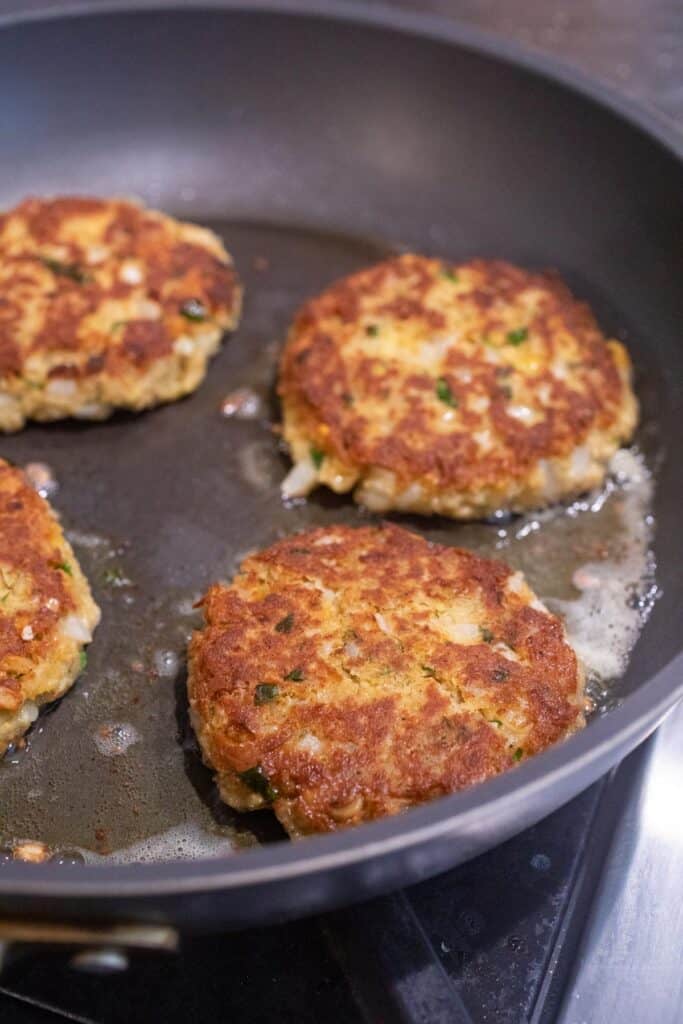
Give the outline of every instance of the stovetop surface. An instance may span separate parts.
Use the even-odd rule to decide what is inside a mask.
[[[526,833],[453,872],[394,895],[316,919],[232,935],[188,940],[178,958],[158,954],[134,959],[126,977],[87,975],[66,967],[66,956],[51,954],[18,958],[6,968],[1,985],[25,996],[70,1011],[76,1018],[118,1024],[147,1021],[213,1020],[271,1021],[276,1007],[279,1021],[338,1023],[366,1020],[452,1021],[453,1004],[462,1012],[462,1021],[515,1022],[530,1015],[536,1003],[596,815],[608,785],[603,781]],[[12,1009],[18,1023],[30,1009],[17,1005]],[[10,1006],[0,1001],[3,1023]]]
[[[654,736],[609,775],[542,822],[507,843],[449,873],[393,895],[310,920],[228,935],[185,939],[179,955],[135,954],[125,974],[93,975],[74,969],[66,952],[13,953],[0,979],[0,1020],[5,1024],[31,1024],[63,1019],[101,1024],[227,1020],[248,1024],[268,1021],[337,1024],[522,1024],[604,1024],[628,1005],[630,1024],[646,1024],[655,1010],[658,1024],[681,1021],[683,925],[681,875],[683,828],[672,806],[682,766],[683,706],[678,707]]]

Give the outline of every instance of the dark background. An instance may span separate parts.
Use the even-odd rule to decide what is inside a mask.
[[[385,0],[381,5],[369,0],[347,0],[349,7],[389,6],[451,17],[487,32],[514,40],[527,47],[553,55],[612,85],[628,96],[651,105],[683,126],[683,4],[678,0]],[[37,11],[68,6],[63,0],[0,0],[0,13]],[[93,9],[109,6],[109,0],[91,0],[80,5]],[[202,6],[195,0],[190,0],[185,6]],[[249,8],[249,0],[243,0],[239,6]],[[182,0],[175,0],[175,6],[183,6]],[[272,0],[272,8],[279,6],[277,0]],[[325,0],[320,0],[319,7],[325,8]]]

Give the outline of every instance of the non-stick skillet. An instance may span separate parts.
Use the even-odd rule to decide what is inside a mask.
[[[106,424],[38,426],[0,442],[0,453],[20,463],[39,459],[52,465],[61,486],[55,499],[105,612],[86,674],[71,694],[34,729],[28,747],[0,765],[1,834],[42,839],[60,852],[61,864],[0,863],[0,914],[6,918],[175,923],[189,929],[233,927],[309,913],[420,879],[463,861],[533,823],[584,788],[647,736],[682,692],[681,579],[683,471],[678,449],[682,409],[683,147],[674,130],[566,70],[438,20],[338,5],[236,6],[218,3],[176,10],[140,3],[91,15],[79,4],[78,14],[7,21],[0,31],[0,203],[7,206],[28,193],[137,194],[150,203],[221,230],[247,281],[245,323],[213,365],[205,386],[189,400],[139,417],[120,416]],[[558,268],[593,305],[606,328],[626,338],[637,366],[644,421],[638,440],[656,474],[656,553],[661,594],[605,713],[593,717],[585,731],[501,778],[391,819],[329,837],[286,843],[266,814],[246,823],[215,803],[209,774],[199,763],[184,714],[182,648],[192,621],[190,605],[211,578],[229,574],[244,550],[312,522],[353,521],[357,514],[345,501],[319,497],[302,508],[283,509],[276,485],[286,465],[262,422],[221,420],[219,402],[235,386],[255,386],[266,394],[277,341],[298,302],[336,276],[404,246],[456,258],[479,254]],[[187,855],[197,830],[215,835],[217,857],[155,863],[112,863],[108,852],[132,846],[131,859],[155,857],[154,834],[164,834],[164,851]],[[126,755],[105,757],[94,740],[102,722],[116,725]],[[421,524],[427,534],[468,539],[455,525]],[[76,848],[94,849],[99,862],[79,865]]]

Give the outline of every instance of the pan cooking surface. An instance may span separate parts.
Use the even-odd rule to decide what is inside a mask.
[[[0,440],[0,452],[17,462],[46,461],[62,485],[54,499],[105,612],[83,679],[30,735],[29,748],[0,763],[0,843],[39,838],[68,858],[69,850],[98,861],[98,868],[21,864],[0,856],[0,914],[166,921],[197,929],[250,925],[323,910],[422,879],[460,863],[539,820],[598,778],[648,734],[681,691],[681,461],[677,456],[683,406],[682,169],[683,150],[673,131],[536,56],[415,15],[355,4],[314,11],[315,0],[294,0],[309,13],[272,12],[257,0],[246,10],[212,9],[132,11],[27,22],[0,30],[0,207],[31,193],[138,194],[150,205],[218,229],[235,256],[248,288],[245,322],[211,367],[204,388],[185,402],[99,425],[57,424]],[[308,524],[360,519],[351,502],[320,492],[306,505],[282,509],[276,487],[288,464],[259,420],[222,419],[218,409],[226,394],[243,385],[263,392],[272,418],[273,348],[299,301],[334,279],[403,246],[444,258],[501,257],[531,268],[555,266],[633,353],[644,420],[636,440],[656,478],[654,549],[661,592],[624,675],[599,698],[609,713],[594,716],[587,729],[491,782],[390,819],[299,843],[284,842],[270,815],[239,819],[215,805],[210,776],[198,760],[185,720],[183,650],[192,622],[190,604],[212,578],[230,575],[241,552]],[[430,537],[492,550],[524,569],[541,596],[591,607],[594,598],[569,586],[576,569],[595,573],[595,548],[606,543],[611,559],[623,545],[618,506],[626,494],[614,490],[601,509],[469,528],[442,521],[402,520]],[[647,525],[625,551],[632,561],[618,582],[636,623],[652,602]],[[113,858],[211,854],[263,841],[260,849],[183,863],[113,864]],[[631,517],[645,498],[646,482],[629,492],[625,507]],[[256,269],[254,257],[268,257],[271,269]]]
[[[15,462],[46,461],[60,485],[53,498],[104,613],[84,676],[56,708],[41,716],[24,749],[11,752],[0,765],[0,845],[26,839],[41,840],[62,860],[148,860],[219,855],[285,837],[271,814],[237,815],[219,802],[208,770],[202,766],[186,715],[184,647],[190,632],[201,620],[193,605],[211,580],[230,577],[246,551],[313,524],[354,523],[369,517],[349,501],[320,490],[308,501],[282,506],[278,487],[288,465],[269,426],[278,416],[272,390],[279,344],[297,304],[335,278],[392,253],[392,247],[348,236],[248,223],[206,222],[223,237],[247,285],[244,322],[211,366],[204,386],[187,400],[139,416],[119,415],[105,424],[35,426],[0,442],[0,451]],[[395,518],[434,540],[468,547],[502,558],[524,571],[538,595],[570,617],[570,630],[592,668],[590,690],[602,712],[621,699],[620,683],[612,681],[648,612],[655,593],[651,550],[650,472],[657,459],[656,423],[647,397],[655,384],[652,367],[640,366],[639,390],[646,403],[639,441],[647,456],[623,456],[604,490],[566,508],[484,524],[462,525],[442,519]],[[259,414],[247,420],[221,415],[222,400],[237,388],[247,388],[260,398]],[[622,334],[618,311],[602,315],[604,328]],[[591,301],[590,287],[583,279],[577,287]]]

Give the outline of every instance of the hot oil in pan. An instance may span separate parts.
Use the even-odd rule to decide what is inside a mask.
[[[349,500],[320,490],[307,502],[283,507],[278,487],[288,465],[269,426],[278,416],[272,388],[279,343],[298,304],[333,279],[388,254],[382,246],[345,237],[251,225],[213,224],[232,250],[248,291],[242,325],[213,363],[204,386],[191,398],[140,416],[120,415],[105,424],[67,423],[33,427],[1,442],[0,453],[20,464],[41,461],[50,465],[61,487],[51,500],[60,512],[103,612],[84,676],[53,711],[42,714],[24,750],[10,752],[0,766],[0,846],[27,839],[41,840],[61,858],[140,860],[221,855],[284,835],[270,813],[240,817],[218,801],[209,773],[200,761],[185,709],[185,643],[200,617],[192,606],[211,580],[230,577],[246,553],[293,531],[331,522],[360,523],[370,518]],[[523,571],[546,604],[566,616],[571,635],[590,668],[590,690],[601,710],[619,699],[618,676],[656,595],[652,554],[651,477],[642,456],[619,454],[605,489],[571,506],[488,524],[459,524],[441,519],[395,518],[433,540],[469,547],[502,558]]]

